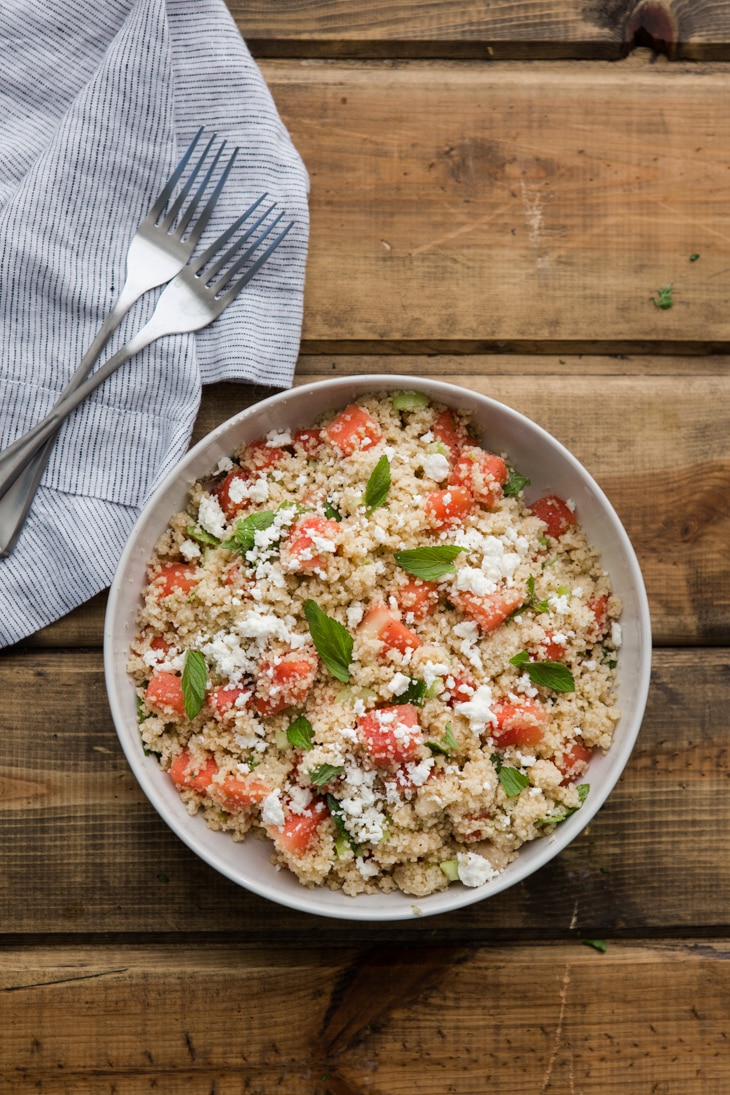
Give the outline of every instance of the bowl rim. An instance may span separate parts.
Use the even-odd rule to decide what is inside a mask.
[[[115,729],[123,751],[141,789],[162,820],[199,858],[240,887],[285,907],[331,919],[380,922],[402,920],[454,911],[496,895],[534,874],[564,850],[579,835],[605,803],[625,769],[641,727],[649,691],[652,651],[650,610],[642,573],[631,541],[610,501],[585,467],[559,440],[523,413],[498,400],[465,387],[428,377],[418,378],[395,373],[321,379],[277,392],[233,415],[201,438],[161,479],[139,513],[118,562],[109,591],[104,627],[104,662],[106,687]],[[400,893],[347,897],[324,886],[312,889],[298,883],[283,895],[258,879],[242,878],[242,871],[229,863],[225,854],[214,854],[198,843],[198,825],[186,823],[200,821],[187,815],[171,818],[160,784],[152,775],[161,771],[146,764],[136,723],[131,734],[118,685],[116,634],[127,569],[134,556],[137,538],[165,495],[203,454],[214,448],[220,439],[273,409],[305,403],[314,393],[333,392],[331,410],[347,404],[352,396],[403,389],[424,391],[434,400],[452,407],[474,403],[520,426],[549,448],[579,476],[611,523],[611,530],[627,566],[634,595],[639,638],[637,676],[630,719],[604,758],[612,758],[598,791],[588,797],[582,808],[557,827],[552,836],[523,845],[515,860],[491,882],[482,887],[452,887],[421,899]],[[214,833],[228,843],[219,847],[237,846],[228,833]],[[538,846],[541,851],[526,857],[522,850]],[[173,513],[167,513],[157,535],[161,534]]]

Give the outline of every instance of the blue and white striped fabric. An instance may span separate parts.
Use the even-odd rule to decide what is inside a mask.
[[[299,346],[308,230],[308,177],[260,74],[222,0],[17,0],[0,8],[0,446],[4,447],[46,414],[82,357],[121,287],[129,241],[199,126],[217,133],[242,149],[202,243],[213,239],[264,191],[297,223],[279,249],[234,304],[210,327],[196,334],[160,339],[102,385],[63,427],[24,532],[11,558],[0,561],[0,646],[15,642],[56,619],[107,586],[140,507],[159,479],[186,451],[199,403],[201,384],[228,379],[249,380],[281,389],[291,385]],[[112,352],[149,318],[157,293],[139,302],[104,354]]]

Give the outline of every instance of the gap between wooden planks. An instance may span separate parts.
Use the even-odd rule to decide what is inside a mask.
[[[697,1095],[727,1090],[730,1080],[727,1027],[730,957],[725,942],[694,944],[667,942],[610,944],[604,954],[580,944],[475,948],[432,946],[410,953],[397,947],[365,952],[318,946],[290,951],[200,944],[194,948],[115,946],[13,949],[0,954],[0,1006],[4,1035],[0,1049],[0,1079],[8,1092],[44,1091],[59,1095],[197,1091],[222,1095],[268,1095],[276,1089],[292,1095],[409,1095],[417,1088],[426,1095],[526,1094],[625,1095],[626,1091]]]
[[[480,941],[487,932],[502,938],[568,938],[574,933],[719,933],[728,928],[729,858],[721,853],[730,842],[730,788],[726,726],[730,695],[727,649],[681,650],[656,650],[646,717],[628,765],[604,807],[570,847],[525,883],[447,916],[380,925],[322,920],[273,905],[229,882],[195,857],[155,814],[135,780],[118,743],[107,705],[99,652],[15,652],[0,658],[0,693],[5,697],[0,745],[0,834],[4,868],[0,878],[0,931],[11,937],[113,932],[166,933],[184,939],[191,933],[242,933],[247,940],[310,943],[324,930],[330,943],[379,939]]]
[[[636,57],[620,63],[368,63],[271,61],[262,66],[275,101],[311,176],[311,228],[303,339],[319,348],[328,341],[464,344],[494,348],[500,342],[614,343],[724,345],[730,337],[726,306],[730,265],[730,212],[726,198],[730,169],[725,152],[730,145],[730,69],[724,65],[653,65]],[[664,311],[651,303],[659,288],[673,285],[673,307]]]

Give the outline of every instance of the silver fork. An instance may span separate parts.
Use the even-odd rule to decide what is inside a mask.
[[[192,261],[166,286],[148,323],[87,379],[60,400],[46,418],[3,451],[0,457],[0,496],[4,494],[33,457],[56,432],[64,419],[106,379],[133,356],[162,336],[190,332],[200,329],[213,322],[251,280],[293,227],[293,221],[286,225],[255,258],[254,254],[284,217],[283,211],[266,225],[243,253],[238,253],[274,210],[273,204],[225,251],[226,246],[239,230],[250,214],[249,209],[212,243],[200,257]]]
[[[125,281],[117,299],[60,397],[64,398],[77,389],[87,376],[106,343],[136,301],[145,293],[166,283],[180,271],[193,253],[210,218],[238,153],[234,148],[196,221],[192,221],[220,161],[226,142],[222,141],[197,188],[185,205],[217,137],[213,134],[191,169],[175,200],[170,204],[174,192],[199,143],[204,129],[200,127],[148,214],[139,226],[128,248]],[[52,435],[41,450],[37,452],[0,498],[0,559],[11,553],[23,526],[55,441]],[[265,198],[263,194],[249,209],[250,214]],[[5,467],[4,454],[0,454],[0,471]]]

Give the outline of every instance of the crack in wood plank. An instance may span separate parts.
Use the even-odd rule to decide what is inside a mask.
[[[371,1030],[384,1021],[395,1006],[401,1007],[434,987],[445,974],[467,960],[473,952],[473,948],[429,946],[426,951],[420,948],[384,947],[368,954],[363,960],[345,970],[334,987],[329,1008],[325,1016],[319,1040],[323,1056],[328,1060],[345,1052],[360,1042]]]
[[[3,986],[0,989],[4,993],[8,993],[25,991],[57,985],[66,985],[77,982],[103,979],[115,975],[123,974],[128,972],[127,966],[114,969],[101,971],[96,973],[85,974],[73,977],[66,977],[45,981],[32,982],[27,984]]]
[[[571,977],[571,962],[566,962],[560,986],[560,1007],[552,1049],[545,1074],[543,1078],[541,1089],[541,1095],[545,1095],[549,1086],[553,1069],[561,1048],[563,1033],[564,1020]],[[570,1055],[571,1064],[570,1073],[570,1091],[572,1095],[574,1088],[574,1082],[572,1064],[572,1049]]]

